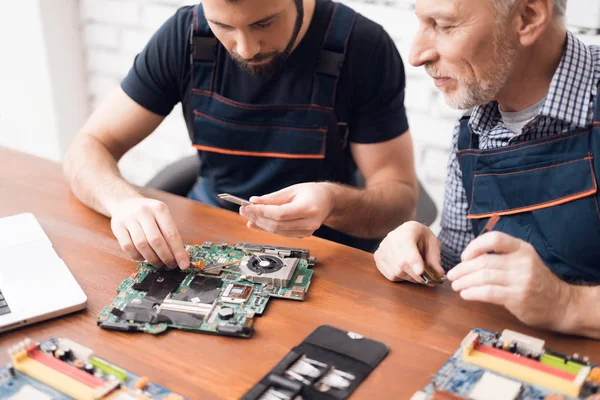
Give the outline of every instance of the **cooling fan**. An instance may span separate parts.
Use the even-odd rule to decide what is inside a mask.
[[[283,258],[273,255],[261,253],[254,253],[251,255],[245,256],[240,263],[240,270],[244,278],[252,282],[275,286],[276,287],[286,287],[289,283],[293,275],[299,260],[298,258]]]
[[[283,268],[284,264],[282,259],[276,256],[267,255],[259,256],[253,255],[247,264],[248,269],[258,275],[275,273]]]

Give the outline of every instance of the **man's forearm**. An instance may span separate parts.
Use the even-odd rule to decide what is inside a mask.
[[[398,181],[379,183],[363,189],[359,189],[340,184],[326,183],[334,201],[333,211],[325,221],[325,225],[353,236],[368,238],[380,238],[385,236],[391,231],[406,221],[413,220],[416,214],[416,206],[418,198],[418,189],[406,183]]]
[[[600,300],[600,286],[577,286],[569,285],[571,292],[569,303],[567,307],[561,331],[566,333],[600,339],[600,308],[598,304]]]
[[[107,216],[111,216],[110,207],[121,199],[143,196],[122,178],[118,170],[117,162],[108,150],[100,141],[89,135],[79,135],[74,141],[66,157],[64,165],[64,171],[75,195],[85,204],[96,211]]]

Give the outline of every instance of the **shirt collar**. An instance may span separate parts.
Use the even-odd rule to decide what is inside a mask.
[[[567,31],[567,38],[560,63],[554,75],[544,102],[534,120],[540,117],[547,117],[560,120],[579,127],[586,127],[588,123],[591,99],[596,95],[597,89],[594,82],[594,66],[592,54],[589,48],[569,31]],[[501,117],[496,100],[474,108],[469,121],[469,125],[472,131],[477,134],[485,134],[501,122]]]

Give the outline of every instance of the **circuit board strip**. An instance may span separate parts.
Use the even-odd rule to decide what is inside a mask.
[[[94,389],[80,381],[40,362],[30,357],[26,350],[22,350],[13,356],[13,365],[15,369],[24,373],[76,399],[90,400],[94,400]]]
[[[478,352],[501,358],[511,362],[549,374],[565,380],[571,381],[575,379],[576,375],[541,363],[535,360],[515,355],[511,353],[482,344],[478,344],[473,348]]]

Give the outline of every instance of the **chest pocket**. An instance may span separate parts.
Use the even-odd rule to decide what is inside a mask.
[[[520,166],[518,170],[507,168],[495,171],[493,165],[477,171],[474,176],[468,219],[473,220],[475,232],[481,231],[487,218],[494,214],[502,216],[498,229],[528,242],[535,247],[548,265],[558,274],[566,277],[573,276],[591,279],[600,279],[600,272],[597,267],[600,257],[600,214],[597,197],[597,183],[595,175],[592,154],[559,161],[535,160],[527,166]]]
[[[309,106],[280,106],[274,105],[264,106],[239,103],[210,92],[194,90],[193,98],[194,146],[201,150],[233,155],[303,159],[325,159],[326,137],[331,117],[330,112]]]

